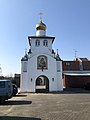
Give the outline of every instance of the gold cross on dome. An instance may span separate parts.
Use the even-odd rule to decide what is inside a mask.
[[[40,16],[40,21],[42,21],[42,17],[43,13],[40,12],[39,14]]]

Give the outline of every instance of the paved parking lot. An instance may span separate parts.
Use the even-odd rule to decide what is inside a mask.
[[[68,91],[61,93],[54,94],[56,93],[43,94],[38,93],[40,94],[24,93],[20,94],[7,101],[2,105],[0,105],[0,120],[90,120],[90,92],[80,92],[82,93],[75,91],[77,92],[71,92],[69,91],[67,92]]]

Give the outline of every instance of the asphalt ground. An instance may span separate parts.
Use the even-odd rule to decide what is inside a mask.
[[[22,93],[17,95],[11,99],[10,99],[3,104],[0,105],[0,120],[90,120],[90,91],[80,90],[82,91],[75,89],[77,90],[65,90],[64,92],[52,93],[45,93],[47,94],[41,93]]]

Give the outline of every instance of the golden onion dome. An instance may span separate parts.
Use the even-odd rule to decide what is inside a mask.
[[[44,30],[45,31],[46,30],[46,26],[42,21],[41,19],[40,24],[39,22],[36,26],[36,30]]]

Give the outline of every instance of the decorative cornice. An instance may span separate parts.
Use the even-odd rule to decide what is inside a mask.
[[[53,44],[55,37],[45,36],[28,36],[28,38],[30,46],[31,46],[30,39],[34,38],[37,39],[53,39],[52,42]]]

